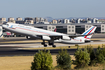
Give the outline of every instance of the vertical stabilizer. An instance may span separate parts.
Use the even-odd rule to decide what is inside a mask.
[[[82,36],[86,39],[84,40],[90,40],[93,34],[96,29],[96,28],[97,27],[93,26],[91,27],[82,34],[83,35],[89,35],[87,36]]]

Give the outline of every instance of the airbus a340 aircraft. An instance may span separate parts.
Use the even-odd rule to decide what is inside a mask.
[[[54,45],[54,42],[60,42],[71,43],[75,43],[73,44],[78,43],[85,43],[85,41],[90,41],[90,39],[92,36],[96,28],[95,26],[90,27],[89,29],[82,34],[80,35],[69,35],[61,33],[50,31],[42,29],[36,28],[31,26],[27,26],[20,24],[11,23],[7,23],[7,24],[1,26],[4,28],[9,31],[20,34],[25,35],[28,39],[29,35],[31,37],[38,38],[44,41],[40,44],[44,45],[44,47],[48,46],[45,44],[45,41],[48,41],[48,44],[51,45],[53,46],[51,47],[56,47],[56,45]]]

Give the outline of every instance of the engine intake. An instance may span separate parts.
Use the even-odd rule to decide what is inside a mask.
[[[62,36],[62,39],[66,40],[70,40],[70,37],[68,36]]]
[[[50,40],[52,39],[48,36],[42,36],[42,39],[45,40]]]

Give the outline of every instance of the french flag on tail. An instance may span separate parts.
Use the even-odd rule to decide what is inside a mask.
[[[82,35],[86,35],[88,36],[83,36],[85,39],[85,41],[89,41],[94,33],[94,31],[97,29],[95,28],[97,27],[93,26],[91,27],[82,34]]]

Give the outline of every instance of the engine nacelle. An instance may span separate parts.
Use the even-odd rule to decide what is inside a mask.
[[[27,36],[25,37],[30,40],[34,40],[38,38],[35,37]]]
[[[50,40],[52,39],[48,36],[42,36],[42,39],[45,40]]]
[[[68,36],[62,36],[62,39],[66,40],[70,40],[70,37]]]

